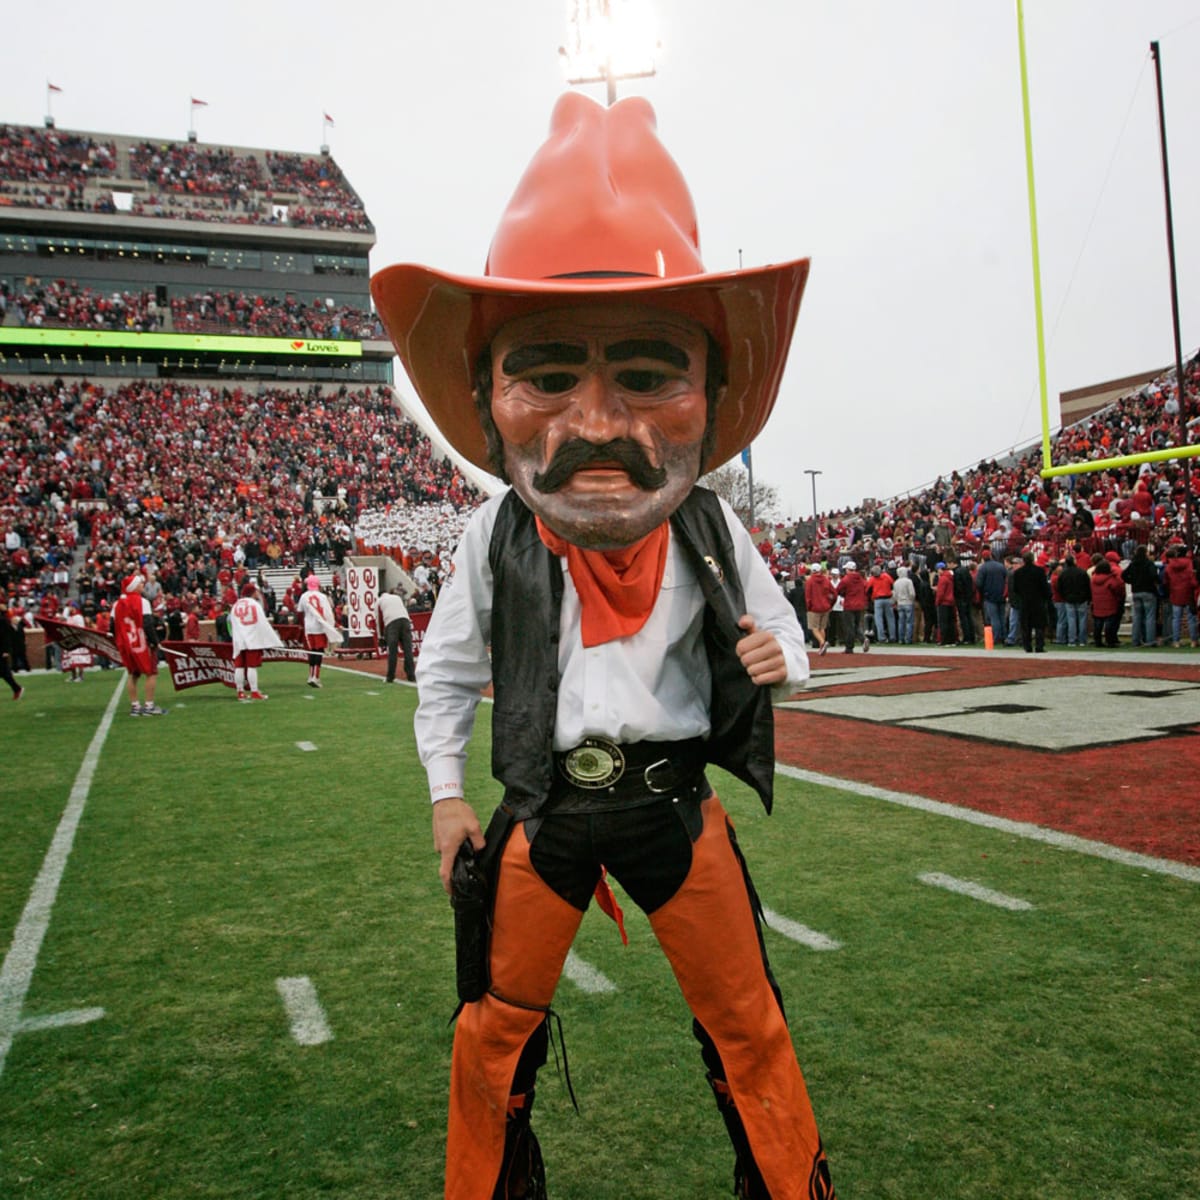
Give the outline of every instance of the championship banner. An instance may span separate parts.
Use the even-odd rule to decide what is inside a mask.
[[[211,683],[221,683],[232,689],[236,688],[232,658],[232,644],[223,642],[165,641],[158,646],[165,659],[176,691]],[[114,662],[119,666],[123,665],[121,656],[111,636],[90,628],[77,626],[50,617],[38,617],[38,623],[45,631],[46,641],[57,643],[65,649],[85,648]],[[301,627],[297,625],[280,625],[275,629],[285,645],[263,651],[263,662],[290,661],[307,663],[308,653]]]
[[[373,566],[357,566],[347,564],[345,571],[346,613],[348,628],[348,639],[344,650],[378,650],[380,639],[378,604],[380,580],[378,570]]]
[[[212,683],[220,683],[232,689],[236,688],[231,643],[169,641],[160,644],[176,691]],[[287,661],[307,663],[308,651],[300,639],[288,637],[283,647],[262,650],[262,662]]]
[[[82,648],[122,665],[122,658],[111,636],[90,628],[77,626],[61,620],[43,616],[39,616],[36,623],[44,630],[46,642],[59,644],[62,648],[68,650]]]

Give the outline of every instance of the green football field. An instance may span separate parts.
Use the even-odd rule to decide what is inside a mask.
[[[446,1085],[454,1003],[452,917],[436,876],[426,790],[410,727],[416,693],[367,676],[327,669],[322,692],[306,689],[301,666],[264,667],[267,704],[239,705],[223,687],[159,693],[169,717],[130,719],[117,672],[90,672],[82,686],[38,675],[20,703],[0,707],[4,751],[0,842],[0,1199],[125,1200],[180,1198],[432,1198],[440,1196]],[[773,818],[741,784],[715,774],[773,925],[766,938],[841,1200],[1200,1197],[1200,884],[1018,839],[1012,835],[779,776]],[[704,1080],[687,1013],[645,919],[628,905],[629,947],[594,909],[585,920],[556,999],[582,1114],[576,1115],[551,1061],[540,1079],[536,1114],[553,1200],[720,1197],[731,1193],[731,1155]],[[485,718],[472,756],[470,785],[481,812],[495,802]]]

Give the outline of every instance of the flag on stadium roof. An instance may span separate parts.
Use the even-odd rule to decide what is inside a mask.
[[[200,106],[208,106],[208,102],[203,100],[192,97],[191,100],[191,104],[193,107]]]
[[[324,115],[324,120],[330,125],[335,125],[334,119],[326,112]]]
[[[47,87],[49,91],[56,93],[60,93],[64,90],[62,88],[47,81]]]

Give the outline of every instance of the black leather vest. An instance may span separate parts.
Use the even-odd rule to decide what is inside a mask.
[[[560,561],[540,540],[533,514],[513,490],[500,505],[489,548],[489,560],[494,580],[492,622],[492,671],[494,687],[492,771],[505,788],[504,805],[518,820],[538,814],[549,793],[554,768],[552,743],[558,696],[558,648],[563,581]],[[671,518],[672,528],[706,597],[703,632],[712,681],[707,759],[754,787],[769,813],[773,798],[774,744],[770,689],[753,684],[736,654],[735,643],[744,635],[735,622],[745,610],[744,594],[735,565],[734,548],[716,495],[696,486]]]

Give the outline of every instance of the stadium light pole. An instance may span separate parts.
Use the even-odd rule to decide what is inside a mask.
[[[1172,210],[1159,42],[1151,41],[1150,50],[1154,60],[1157,94],[1157,105],[1165,205],[1170,287],[1174,343],[1179,432],[1179,441],[1181,446],[1187,443],[1188,411],[1186,382],[1183,369]],[[1188,557],[1194,557],[1193,518],[1193,499],[1191,483],[1191,456],[1183,456],[1183,467],[1185,507],[1185,537]]]
[[[606,86],[606,103],[611,107],[617,100],[617,81],[656,75],[655,53],[661,45],[650,30],[647,5],[641,0],[573,0],[568,20],[570,49],[560,46],[558,51],[567,73],[567,82],[573,85],[603,82]],[[636,28],[637,18],[645,16],[643,28]],[[614,5],[622,11],[614,13]]]
[[[817,519],[816,490],[816,477],[824,472],[823,471],[814,469],[805,469],[804,473],[809,474],[812,488],[812,508],[814,525]]]

